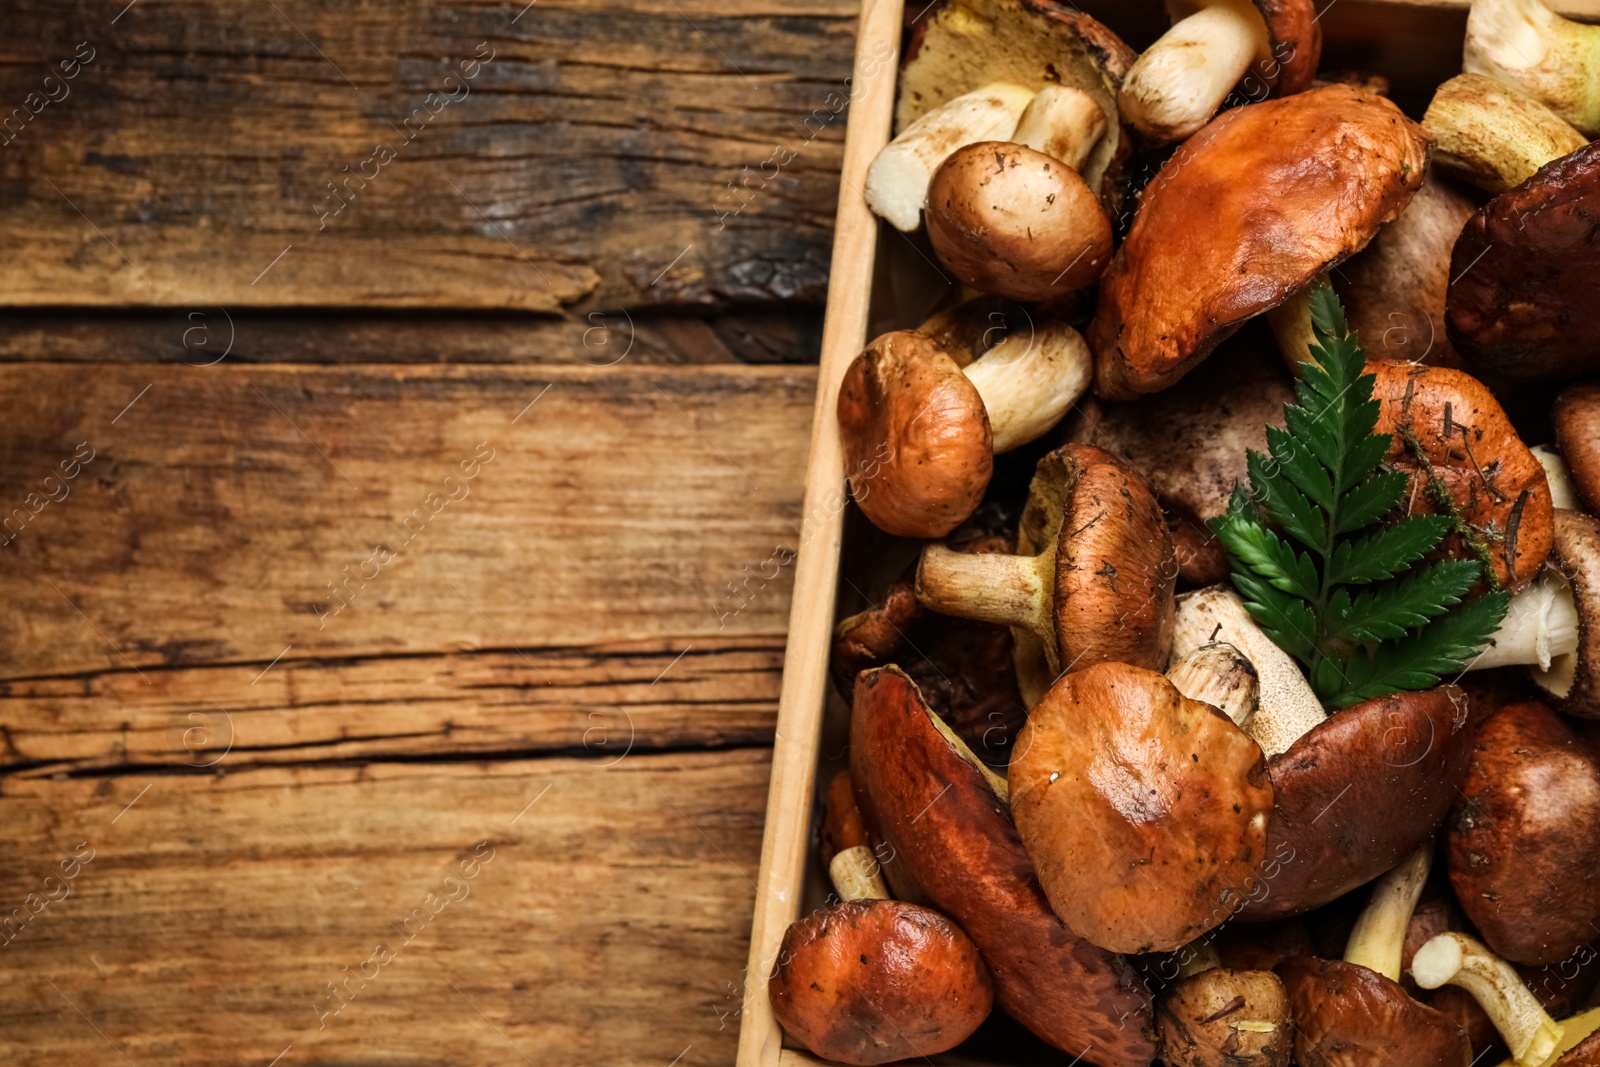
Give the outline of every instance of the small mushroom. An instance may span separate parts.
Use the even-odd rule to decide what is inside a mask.
[[[873,852],[856,803],[848,769],[839,772],[831,779],[824,797],[824,815],[822,831],[822,856],[835,890],[842,900],[888,899],[890,894],[877,859]]]
[[[1019,682],[1026,703],[1033,705],[1059,672],[1106,662],[1121,662],[1153,669],[1166,667],[1171,642],[1176,564],[1171,539],[1149,487],[1138,474],[1099,448],[1069,444],[1044,456],[1037,465],[1018,533],[1018,555],[967,556],[935,543],[924,547],[917,572],[917,596],[924,605],[942,613],[1013,626]]]
[[[1593,514],[1600,513],[1600,383],[1586,382],[1569,386],[1558,395],[1552,413],[1557,443],[1580,503],[1572,505]]]
[[[1145,190],[1131,230],[1102,279],[1089,339],[1095,354],[1097,391],[1103,399],[1127,399],[1170,387],[1247,320],[1274,307],[1367,244],[1381,226],[1397,217],[1424,181],[1428,136],[1388,100],[1345,85],[1333,85],[1226,111],[1177,150]]]
[[[927,894],[931,904],[954,919],[977,945],[994,978],[995,998],[1001,1008],[1046,1042],[1068,1054],[1090,1056],[1102,1067],[1147,1067],[1156,1054],[1151,995],[1126,959],[1073,935],[1052,912],[1009,815],[1006,781],[987,770],[931,712],[912,681],[892,666],[863,674],[857,686],[851,722],[851,770],[863,814]]]
[[[1566,155],[1586,144],[1589,139],[1542,103],[1481,74],[1461,74],[1443,83],[1437,90],[1423,118],[1423,128],[1436,139],[1433,161],[1441,170],[1496,195],[1521,184],[1549,161]]]
[[[1537,702],[1503,707],[1478,728],[1468,771],[1449,828],[1449,868],[1451,881],[1463,909],[1498,956],[1528,965],[1560,963],[1593,940],[1600,929],[1600,869],[1591,853],[1600,834],[1600,762],[1556,714]]]
[[[1560,1023],[1552,1019],[1515,970],[1504,960],[1496,956],[1482,944],[1461,933],[1447,932],[1434,937],[1417,951],[1411,965],[1412,978],[1425,990],[1450,984],[1467,990],[1486,1012],[1512,1053],[1512,1064],[1521,1067],[1593,1067],[1592,1053],[1600,1051],[1586,1039],[1600,1027],[1600,1010],[1592,1010]],[[1584,1052],[1573,1052],[1588,1045]]]
[[[963,282],[981,291],[1020,301],[1044,301],[1066,295],[1093,283],[1104,270],[1112,252],[1112,227],[1096,195],[1077,170],[1105,129],[1105,119],[1093,97],[1077,88],[1054,86],[1041,91],[1023,115],[1013,144],[994,139],[958,148],[938,169],[928,190],[927,224],[929,240],[939,260]]]
[[[1088,385],[1091,358],[1079,333],[1061,322],[1039,323],[1028,335],[1010,334],[963,368],[932,336],[907,329],[881,335],[847,368],[839,392],[837,411],[851,492],[864,513],[878,528],[901,537],[943,537],[968,517],[980,502],[992,474],[993,456],[1033,440],[1053,426]]]
[[[1252,70],[1251,97],[1287,96],[1311,85],[1321,52],[1321,32],[1311,0],[1167,0],[1175,24],[1140,56],[1128,73],[1118,99],[1123,118],[1151,144],[1166,144],[1186,139],[1205,125]]]
[[[1176,950],[1229,918],[1233,898],[1241,893],[1264,854],[1273,796],[1260,747],[1213,705],[1187,697],[1163,674],[1122,663],[1104,662],[1063,675],[1032,710],[1016,745],[1009,772],[1012,816],[1052,907],[1069,929],[1104,949],[1133,953]]]
[[[1600,351],[1600,320],[1592,312],[1600,298],[1600,141],[1582,147],[1541,167],[1530,179],[1490,200],[1468,221],[1453,250],[1446,321],[1452,342],[1469,364],[1513,379],[1555,381],[1592,374]]]
[[[1287,1067],[1292,1052],[1294,1028],[1288,998],[1281,979],[1269,970],[1234,970],[1216,967],[1181,978],[1158,1006],[1157,1021],[1162,1040],[1162,1062],[1171,1067]]]
[[[1542,101],[1577,128],[1591,135],[1600,134],[1600,95],[1594,88],[1600,73],[1600,27],[1586,25],[1558,16],[1539,0],[1474,0],[1469,11],[1463,57],[1463,69],[1515,87]]]
[[[885,899],[848,900],[820,910],[790,926],[781,943],[778,967],[767,985],[773,1011],[788,1034],[825,1059],[852,1065],[873,1065],[926,1056],[951,1049],[971,1035],[989,1014],[993,1000],[992,979],[972,940],[944,915],[916,905]]]
[[[1427,876],[1432,847],[1425,847],[1413,853],[1376,883],[1370,902],[1355,925],[1342,961],[1297,956],[1277,968],[1291,999],[1296,1026],[1295,1053],[1299,1064],[1350,1067],[1468,1067],[1473,1054],[1466,1035],[1452,1019],[1412,998],[1399,983],[1403,940],[1409,919]]]
[[[874,157],[866,178],[865,195],[869,208],[900,230],[909,232],[919,228],[932,177],[946,158],[963,146],[977,142],[1009,139],[1034,93],[1030,88],[1005,82],[994,82],[957,97],[911,123]]]

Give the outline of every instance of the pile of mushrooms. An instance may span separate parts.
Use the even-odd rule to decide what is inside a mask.
[[[843,375],[835,413],[859,527],[830,670],[849,711],[848,767],[819,788],[816,841],[833,899],[790,929],[768,988],[789,1041],[835,1063],[923,1059],[1018,1025],[1074,1062],[1111,1067],[1427,1067],[1600,1065],[1600,377],[1600,144],[1600,29],[1559,16],[1538,0],[1471,0],[1461,69],[1411,115],[1387,98],[1383,78],[1322,74],[1319,16],[1309,0],[1168,0],[1171,29],[1139,52],[1065,0],[940,0],[910,25],[891,142],[870,166],[866,204],[935,259],[953,285],[930,317],[875,336]],[[1472,598],[1503,590],[1508,609],[1490,643],[1455,677],[1345,706],[1324,706],[1297,659],[1274,642],[1230,580],[1234,563],[1208,524],[1226,512],[1312,361],[1311,292],[1331,284],[1366,355],[1388,472],[1407,488],[1391,515],[1439,515],[1446,532],[1428,558],[1477,561]]]

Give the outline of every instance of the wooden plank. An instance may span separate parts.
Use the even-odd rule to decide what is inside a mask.
[[[0,802],[0,915],[13,918],[0,981],[0,1056],[19,1067],[68,1063],[177,1065],[375,1063],[478,1065],[598,1063],[703,1065],[731,1060],[768,765],[765,749],[633,757],[611,766],[575,760],[230,770],[226,761],[214,773],[49,780],[6,778]],[[344,986],[347,999],[334,999],[329,982]]]
[[[540,649],[646,641],[675,653],[699,637],[744,638],[782,634],[798,528],[800,473],[814,386],[812,368],[355,368],[14,364],[0,367],[0,441],[9,460],[0,471],[0,571],[11,609],[0,618],[0,679],[126,671],[153,689],[165,683],[143,667],[254,665],[257,674],[279,660],[408,655],[500,648],[533,657]]]
[[[0,65],[0,119],[11,118],[0,154],[0,181],[14,193],[0,207],[0,291],[6,304],[440,307],[532,309],[822,299],[856,5],[836,0],[766,7],[721,0],[543,0],[535,5],[469,0],[317,4],[304,0],[241,7],[223,0],[145,0],[119,15],[87,0],[21,0],[8,6],[5,63]]]

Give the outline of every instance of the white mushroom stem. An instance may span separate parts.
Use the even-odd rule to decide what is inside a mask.
[[[1054,623],[1049,617],[1055,566],[1054,552],[1033,556],[956,552],[942,544],[931,543],[924,546],[916,575],[916,597],[924,606],[943,614],[1048,633]]]
[[[1085,341],[1075,329],[1057,321],[1036,325],[1027,333],[1012,332],[963,369],[985,404],[993,436],[993,451],[1000,454],[1029,442],[1051,429],[1088,387],[1093,375],[1093,358]]]
[[[1438,167],[1495,195],[1522,183],[1543,165],[1588,143],[1584,135],[1543,103],[1480,74],[1461,74],[1439,86],[1423,118],[1423,126],[1436,140],[1433,160]]]
[[[1074,170],[1080,170],[1103,134],[1107,125],[1105,112],[1091,95],[1079,88],[1052,84],[1039,91],[1024,110],[1011,137],[1012,141],[1055,158]]]
[[[889,899],[891,895],[883,877],[881,867],[868,845],[857,845],[838,851],[829,862],[828,868],[830,879],[838,895],[842,900],[871,899]]]
[[[1125,78],[1117,103],[1124,120],[1152,142],[1169,143],[1185,139],[1207,123],[1249,69],[1254,57],[1266,51],[1266,24],[1250,3],[1215,2],[1177,23],[1142,54]]]
[[[1600,133],[1600,27],[1578,23],[1555,14],[1539,0],[1473,0],[1468,19],[1463,60],[1464,71],[1487,76],[1514,86],[1546,104],[1569,123],[1590,135]]]
[[[1509,964],[1492,954],[1484,945],[1459,933],[1443,933],[1429,940],[1415,953],[1411,968],[1412,978],[1425,990],[1448,984],[1463,988],[1476,999],[1506,1042],[1517,1067],[1543,1067],[1559,1058],[1565,1027],[1551,1018]]]
[[[1229,643],[1213,642],[1202,646],[1173,663],[1166,672],[1166,676],[1185,697],[1207,703],[1217,708],[1238,726],[1245,727],[1253,717],[1259,705],[1259,683],[1255,669],[1247,658]]]
[[[1546,567],[1535,580],[1512,597],[1505,617],[1491,640],[1491,645],[1468,667],[1475,670],[1514,665],[1529,665],[1548,672],[1561,658],[1576,653],[1579,641],[1579,621],[1570,583],[1555,570]]]
[[[1349,938],[1344,958],[1346,962],[1363,966],[1397,982],[1401,976],[1404,942],[1407,929],[1430,870],[1433,846],[1430,842],[1411,854],[1377,881],[1368,904],[1356,921]]]
[[[1269,758],[1289,749],[1297,739],[1326,719],[1324,709],[1294,660],[1271,640],[1252,619],[1239,596],[1223,586],[1213,586],[1178,597],[1174,628],[1173,661],[1178,662],[1206,644],[1225,642],[1243,654],[1255,670],[1258,681],[1258,709],[1243,727]]]
[[[1552,445],[1538,445],[1529,449],[1544,468],[1547,476],[1553,506],[1558,509],[1579,511],[1583,510],[1564,459]]]
[[[1178,978],[1185,978],[1222,967],[1222,960],[1208,936],[1195,941],[1178,950]]]
[[[865,195],[870,209],[906,233],[918,228],[932,176],[941,164],[960,147],[977,142],[1010,139],[1025,108],[1035,95],[1034,91],[1013,83],[997,82],[955,98],[909,125],[877,155],[870,167],[865,184]]]

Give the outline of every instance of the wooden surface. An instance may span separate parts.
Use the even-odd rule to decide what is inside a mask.
[[[764,5],[726,0],[479,2],[20,2],[7,6],[0,121],[89,41],[69,91],[0,138],[0,589],[0,900],[0,1062],[22,1065],[729,1064],[735,1055],[802,498],[842,136],[857,10],[844,0]],[[495,58],[319,232],[325,181],[354,168],[485,41]]]

